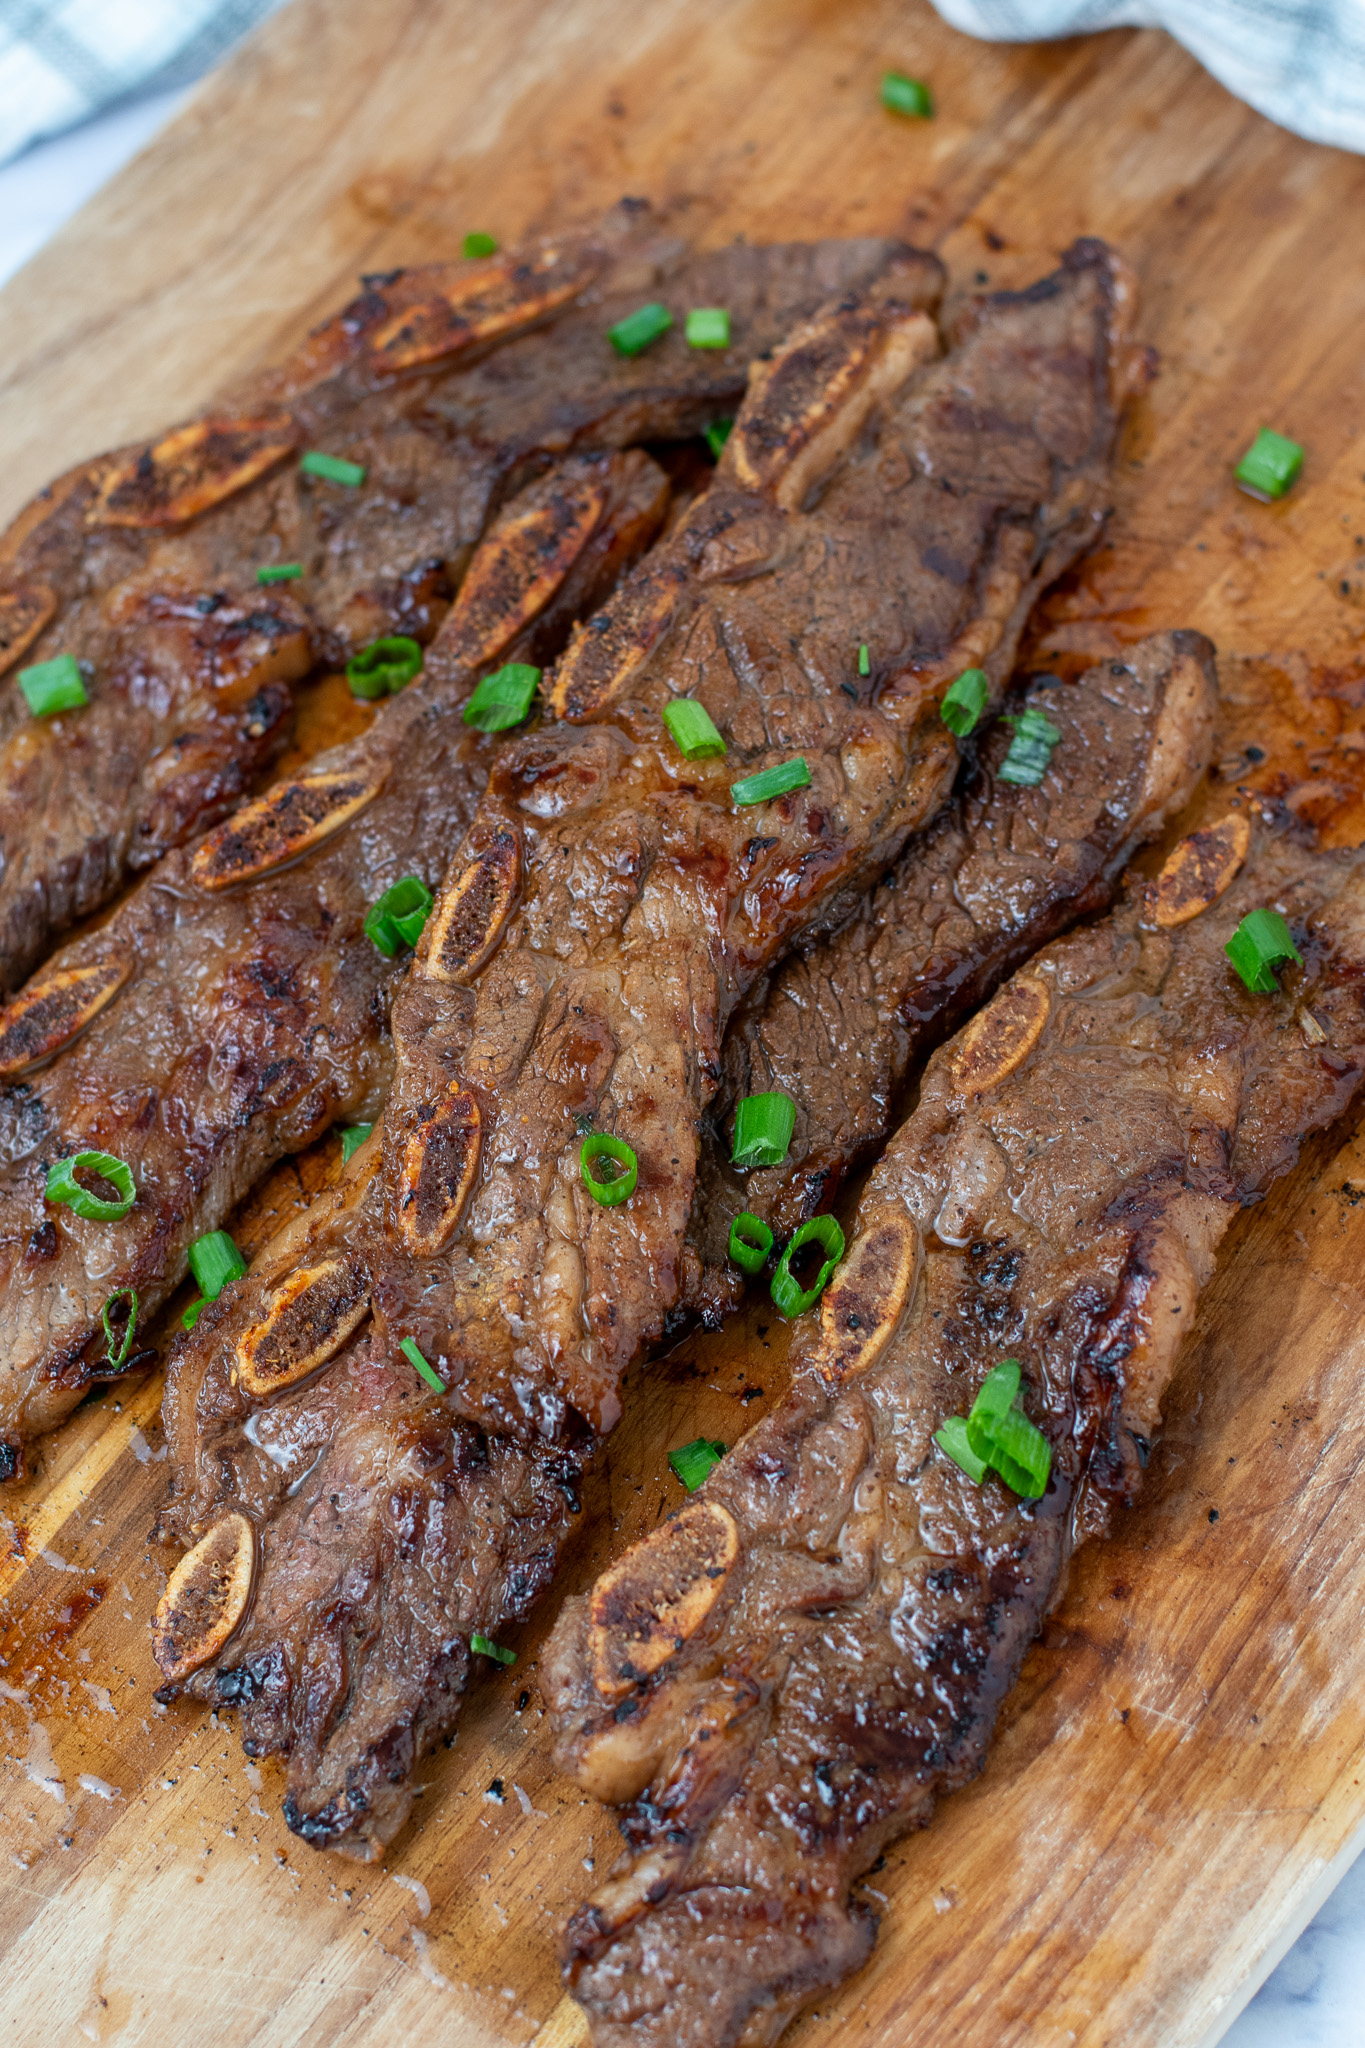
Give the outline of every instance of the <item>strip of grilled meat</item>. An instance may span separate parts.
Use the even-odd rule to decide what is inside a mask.
[[[1035,578],[1092,531],[1114,424],[1115,278],[1107,253],[1090,246],[1035,293],[985,302],[950,360],[908,365],[906,344],[932,343],[917,318],[877,296],[845,302],[792,340],[750,392],[713,494],[571,649],[549,692],[560,711],[594,722],[545,730],[506,752],[428,926],[392,1021],[400,1075],[387,1117],[338,1192],[316,1203],[203,1318],[171,1362],[165,1410],[174,1485],[164,1533],[197,1546],[174,1577],[159,1623],[158,1656],[169,1687],[241,1707],[247,1747],[290,1752],[289,1822],[312,1841],[372,1854],[402,1823],[415,1759],[453,1723],[469,1666],[468,1633],[524,1609],[550,1578],[583,1455],[615,1415],[617,1373],[657,1332],[673,1298],[694,1167],[696,1120],[714,1084],[727,1007],[804,924],[886,862],[948,787],[956,760],[936,711],[941,686],[969,660],[1005,661]],[[595,1209],[579,1181],[579,1140],[588,1123],[619,1131],[640,1154],[640,1191],[625,1208]],[[731,736],[728,761],[688,765],[661,738],[657,711],[683,683]],[[728,801],[730,779],[801,749],[810,761],[812,790],[745,813]],[[809,510],[822,433],[854,445]],[[221,1606],[223,1546],[236,1546],[242,1601]],[[399,1346],[408,1338],[449,1390],[435,1395]],[[874,679],[855,683],[860,638],[874,648]],[[204,1585],[220,1620],[203,1627]]]
[[[571,459],[523,489],[492,528],[429,654],[427,686],[407,689],[365,735],[314,760],[303,775],[269,789],[193,848],[170,853],[105,925],[61,951],[0,1018],[0,1191],[0,1462],[13,1477],[25,1438],[56,1425],[107,1366],[101,1309],[116,1289],[137,1289],[142,1322],[181,1280],[192,1240],[220,1223],[260,1173],[340,1119],[372,1118],[383,1104],[392,1070],[387,995],[405,963],[383,955],[363,931],[365,914],[386,888],[410,873],[434,888],[469,822],[498,743],[462,723],[469,685],[491,654],[544,661],[658,532],[669,503],[667,479],[639,450]],[[51,1161],[93,1149],[129,1163],[139,1195],[118,1223],[88,1221],[43,1199]]]
[[[626,1858],[567,1927],[567,1974],[602,2048],[715,2048],[773,2042],[802,2002],[864,1961],[876,1928],[849,1888],[892,1838],[926,1821],[936,1799],[980,1770],[1002,1699],[1058,1587],[1071,1550],[1136,1493],[1176,1351],[1232,1217],[1294,1163],[1303,1139],[1345,1111],[1365,1071],[1365,852],[1320,853],[1300,828],[1235,814],[1177,849],[1157,885],[1136,885],[1116,913],[1037,955],[928,1066],[919,1105],[871,1177],[849,1256],[796,1345],[790,1394],[719,1466],[682,1512],[620,1560],[560,1617],[544,1668],[565,1767],[602,1798],[625,1806]],[[1023,1363],[1027,1411],[1052,1444],[1052,1477],[1040,1501],[1023,1501],[992,1476],[977,1488],[932,1441],[1004,1355]],[[1224,956],[1224,944],[1249,910],[1279,907],[1304,957],[1272,994],[1249,994]]]
[[[1195,634],[1155,635],[1122,662],[1105,663],[1071,687],[1050,679],[1027,697],[1061,734],[1041,783],[1030,788],[996,781],[1011,735],[1000,723],[988,730],[949,807],[840,930],[782,963],[730,1025],[693,1207],[684,1306],[714,1325],[743,1298],[743,1276],[727,1256],[729,1223],[742,1210],[768,1221],[780,1246],[804,1218],[833,1203],[846,1179],[886,1139],[909,1071],[1028,956],[1081,917],[1107,909],[1135,847],[1155,837],[1187,800],[1208,762],[1216,693],[1210,645]],[[797,1104],[790,1154],[780,1165],[742,1174],[730,1163],[734,1109],[743,1096],[778,1089]]]
[[[459,262],[368,279],[361,296],[315,333],[291,363],[261,375],[198,422],[79,466],[38,497],[0,543],[0,730],[0,994],[17,986],[62,929],[109,898],[121,881],[235,806],[289,729],[293,683],[317,662],[334,665],[384,633],[430,640],[491,516],[535,466],[574,450],[695,434],[741,397],[748,362],[832,291],[863,283],[899,259],[932,291],[938,267],[874,239],[691,254],[643,205],[627,202],[597,228],[562,235],[489,262]],[[86,672],[89,706],[54,718],[33,719],[11,672],[65,652]],[[645,297],[671,304],[677,330],[644,356],[624,360],[607,344],[606,329]],[[682,335],[683,310],[696,302],[730,307],[733,339],[729,351],[688,350]],[[354,489],[301,472],[297,457],[311,446],[364,466],[365,483]],[[258,565],[300,563],[304,578],[263,591],[255,582]]]

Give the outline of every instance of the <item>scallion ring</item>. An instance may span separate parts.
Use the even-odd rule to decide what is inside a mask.
[[[415,946],[433,906],[433,896],[419,877],[410,874],[385,891],[366,915],[363,928],[367,936],[386,957],[395,957],[400,944]]]
[[[397,694],[417,677],[423,667],[423,651],[419,643],[407,636],[396,635],[379,639],[351,658],[345,667],[350,693],[358,699],[373,701],[387,694]]]
[[[342,1158],[343,1165],[347,1164],[353,1155],[369,1138],[374,1128],[373,1123],[361,1123],[341,1130]]]
[[[788,1154],[794,1130],[796,1114],[796,1102],[782,1091],[772,1091],[742,1098],[736,1109],[732,1162],[743,1169],[779,1164]]]
[[[101,1307],[101,1320],[108,1351],[106,1363],[113,1372],[121,1371],[130,1358],[135,1331],[139,1301],[137,1291],[132,1288],[122,1288],[109,1296]],[[111,1320],[111,1311],[120,1302],[127,1302],[127,1314],[122,1337],[116,1340]]]
[[[754,1274],[762,1270],[773,1248],[774,1235],[768,1224],[750,1212],[741,1212],[732,1221],[729,1236],[728,1249],[729,1257],[746,1272]]]
[[[426,1359],[413,1338],[407,1337],[401,1340],[399,1348],[423,1379],[436,1391],[443,1394],[447,1391],[446,1385]]]
[[[473,1632],[468,1640],[471,1653],[484,1655],[505,1666],[509,1666],[517,1661],[517,1652],[499,1645],[481,1632]]]
[[[542,671],[532,664],[511,663],[482,678],[471,695],[462,713],[463,722],[485,732],[495,732],[510,729],[523,723],[529,714]]]
[[[65,654],[20,670],[18,676],[19,686],[33,716],[43,717],[87,705],[88,699],[80,668],[73,655]]]
[[[580,1154],[580,1168],[583,1181],[593,1199],[601,1205],[611,1207],[624,1203],[635,1190],[638,1180],[638,1158],[632,1148],[622,1140],[605,1133],[596,1133],[584,1139]],[[597,1159],[604,1159],[620,1170],[603,1179],[596,1178],[590,1168]]]
[[[1302,957],[1294,943],[1288,926],[1281,913],[1262,907],[1243,918],[1223,950],[1249,991],[1255,993],[1274,993],[1278,987],[1276,970],[1292,963],[1302,964]]]
[[[798,756],[786,762],[776,765],[731,785],[731,796],[737,806],[749,806],[768,801],[791,791],[808,786],[812,779],[805,756]]]
[[[789,1321],[815,1305],[844,1254],[845,1242],[843,1231],[834,1216],[823,1214],[809,1219],[798,1228],[785,1249],[772,1278],[771,1297],[780,1314]],[[790,1272],[791,1259],[800,1248],[810,1242],[820,1243],[827,1255],[810,1289],[803,1289]]]
[[[316,450],[310,450],[301,455],[299,469],[307,474],[353,488],[363,484],[367,474],[366,466]]]
[[[44,1197],[50,1203],[68,1206],[77,1215],[87,1220],[114,1221],[126,1215],[136,1201],[136,1190],[130,1166],[116,1156],[88,1150],[54,1163],[48,1171]],[[118,1199],[111,1201],[94,1194],[77,1179],[78,1171],[94,1174],[118,1190]]]
[[[940,706],[940,715],[943,723],[958,737],[964,737],[973,731],[989,699],[989,680],[984,670],[973,668],[965,671],[956,679],[945,694]]]
[[[725,756],[727,744],[703,706],[690,698],[676,698],[663,707],[662,718],[679,751],[689,760]]]
[[[698,1438],[668,1454],[668,1465],[689,1493],[695,1492],[725,1455],[727,1446],[718,1440]]]

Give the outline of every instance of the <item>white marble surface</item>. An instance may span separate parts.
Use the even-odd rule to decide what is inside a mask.
[[[1247,2008],[1223,2037],[1224,2048],[1365,2048],[1365,1856],[1350,1871]],[[184,95],[164,94],[92,122],[67,135],[38,146],[0,170],[0,283],[22,264],[48,236],[173,114]]]

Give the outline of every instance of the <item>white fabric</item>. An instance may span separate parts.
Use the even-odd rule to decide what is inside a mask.
[[[0,163],[13,156],[38,138],[56,133],[109,106],[143,94],[186,84],[204,72],[279,0],[0,0]]]
[[[1365,0],[934,0],[940,14],[959,30],[989,40],[1034,41],[1122,26],[1161,26],[1184,45],[1227,89],[1277,123],[1309,139],[1365,153]]]

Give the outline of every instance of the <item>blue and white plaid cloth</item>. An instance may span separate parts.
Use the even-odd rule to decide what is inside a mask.
[[[1181,43],[1229,90],[1277,123],[1312,140],[1365,153],[1365,0],[934,0],[939,13],[959,30],[990,40],[1029,41],[1049,39],[1119,26],[1160,26]]]
[[[0,0],[0,163],[36,140],[56,133],[116,103],[192,82],[210,68],[255,22],[279,4],[279,0]]]

